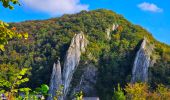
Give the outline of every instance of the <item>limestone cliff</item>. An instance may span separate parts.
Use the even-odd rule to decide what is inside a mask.
[[[87,41],[83,33],[82,32],[78,34],[75,34],[75,35],[72,40],[68,50],[65,57],[63,69],[63,71],[61,74],[61,68],[59,59],[57,65],[55,64],[54,63],[53,70],[51,77],[50,86],[49,94],[50,94],[52,95],[48,97],[48,100],[53,100],[53,98],[56,94],[56,90],[58,89],[60,85],[63,85],[64,87],[63,92],[63,96],[58,98],[59,100],[63,100],[63,98],[65,98],[67,94],[73,74],[75,71],[77,66],[78,66],[80,59],[81,53],[84,52],[85,52],[85,48],[87,45]]]
[[[56,65],[54,62],[51,78],[50,83],[50,87],[49,91],[50,97],[49,95],[48,100],[53,100],[53,98],[56,94],[56,92],[59,88],[59,87],[62,83],[61,67],[59,59]]]
[[[111,39],[110,35],[111,31],[115,31],[119,26],[118,24],[112,24],[114,25],[110,28],[107,28],[106,31],[107,35],[107,39],[111,40],[109,39]]]
[[[77,66],[78,66],[80,59],[81,53],[85,51],[85,47],[87,46],[87,41],[83,33],[82,32],[80,33],[75,35],[72,40],[69,48],[66,55],[64,62],[63,76],[61,77],[63,77],[63,81],[64,89],[63,91],[65,96],[66,96],[70,85],[70,83],[72,79],[73,74],[75,71]]]
[[[92,64],[88,64],[86,68],[84,68],[83,72],[84,72],[79,83],[75,88],[76,89],[74,89],[72,94],[74,94],[80,91],[81,91],[85,94],[84,95],[93,97],[98,95],[97,94],[96,92],[97,92],[95,88],[96,83],[97,79],[97,68]]]
[[[149,44],[146,39],[145,37],[138,52],[137,53],[134,63],[132,73],[132,77],[131,82],[134,83],[138,81],[143,82],[147,82],[148,80],[148,69],[150,65],[151,60],[150,58],[152,50],[151,46],[149,46]]]

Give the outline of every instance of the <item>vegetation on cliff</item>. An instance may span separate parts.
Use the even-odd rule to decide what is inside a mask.
[[[72,38],[76,34],[82,31],[85,35],[89,41],[86,52],[81,56],[80,64],[74,76],[73,85],[78,85],[80,78],[82,69],[87,66],[84,64],[93,64],[98,70],[98,77],[96,87],[98,94],[101,98],[107,100],[112,97],[114,87],[119,83],[121,87],[125,87],[126,84],[130,82],[132,69],[134,60],[136,53],[140,46],[142,40],[145,36],[148,39],[150,44],[154,45],[154,51],[151,57],[153,64],[149,71],[149,83],[153,89],[157,86],[155,85],[161,83],[165,85],[170,84],[170,70],[170,46],[159,42],[154,39],[151,34],[144,29],[138,25],[135,25],[126,20],[123,16],[117,14],[109,10],[99,9],[100,10],[88,11],[83,11],[77,14],[71,15],[63,15],[62,17],[45,20],[27,21],[19,23],[10,23],[10,27],[16,27],[19,33],[25,32],[29,32],[29,37],[27,40],[23,39],[22,40],[14,39],[10,41],[5,47],[6,51],[0,51],[0,69],[0,81],[2,76],[7,78],[7,79],[11,77],[10,74],[1,74],[6,71],[5,66],[10,66],[10,68],[17,72],[18,70],[26,67],[31,69],[29,75],[30,81],[26,85],[31,88],[35,88],[42,84],[49,84],[53,64],[59,56],[61,59],[61,65],[63,65],[64,59]],[[113,24],[117,24],[120,26],[115,30],[111,31],[110,36],[110,40],[107,39],[107,35],[106,30],[113,27]]]

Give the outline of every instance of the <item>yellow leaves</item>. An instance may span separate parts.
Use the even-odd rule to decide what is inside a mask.
[[[83,100],[83,92],[81,91],[75,94],[76,98],[76,100]]]
[[[8,24],[1,21],[0,22],[0,27],[4,28],[10,26]]]
[[[18,91],[18,89],[14,89],[10,91],[13,93],[17,93]]]
[[[9,43],[7,42],[14,38],[21,38],[28,39],[28,33],[18,33],[16,32],[17,28],[16,27],[12,27],[11,29],[6,28],[9,26],[8,24],[1,21],[0,22],[0,50],[4,51],[5,49],[5,45]]]
[[[24,68],[20,71],[19,75],[25,75],[29,70],[30,69]]]
[[[23,36],[25,39],[28,39],[28,33],[24,33]]]
[[[19,90],[22,92],[27,92],[32,90],[29,88],[20,88]]]
[[[22,38],[22,34],[17,34],[18,39],[19,38]]]
[[[128,84],[125,89],[125,90],[127,93],[127,98],[129,98],[131,100],[146,100],[147,95],[148,91],[148,85],[144,83],[136,83],[134,84]]]
[[[158,85],[157,89],[154,91],[150,91],[149,86],[145,83],[137,83],[133,84],[128,84],[125,89],[125,90],[127,94],[126,93],[127,100],[169,100],[170,96],[170,89],[167,88],[163,85]]]
[[[0,43],[0,50],[5,51],[4,45],[1,45]]]
[[[170,89],[165,87],[165,86],[161,84],[159,85],[158,85],[155,95],[157,92],[157,96],[158,96],[163,100],[168,100],[170,97]]]
[[[24,78],[19,80],[14,84],[19,85],[23,83],[28,82],[30,80],[28,78]],[[21,76],[20,78],[22,78]]]
[[[25,87],[27,88],[20,88],[20,85],[24,83],[29,81],[29,80],[26,76],[28,75],[26,75],[29,70],[28,68],[23,68],[20,72],[10,73],[6,73],[11,76],[8,77],[10,78],[4,78],[3,80],[3,77],[0,81],[0,93],[4,93],[9,100],[16,100],[16,98],[19,92],[21,93],[22,92],[28,92],[32,89]],[[0,70],[4,69],[4,67],[8,67],[9,69],[9,66],[5,65],[1,66],[0,65]],[[6,71],[9,72],[10,70],[6,69],[2,71]],[[14,69],[10,69],[12,70]],[[1,90],[2,89],[4,90]]]

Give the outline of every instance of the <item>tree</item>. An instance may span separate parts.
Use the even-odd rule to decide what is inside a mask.
[[[125,89],[125,90],[127,94],[126,93],[127,100],[146,100],[148,93],[148,85],[145,83],[136,83],[134,84],[128,84]]]
[[[8,41],[14,38],[23,38],[23,36],[26,40],[28,37],[28,33],[20,33],[16,32],[16,27],[12,27],[11,29],[6,28],[10,26],[8,24],[1,21],[0,22],[0,50],[4,50],[3,51],[5,50],[4,46],[9,43],[8,42]]]
[[[126,96],[124,94],[123,90],[120,86],[120,85],[119,83],[117,89],[118,90],[114,89],[114,94],[112,98],[112,100],[126,100]]]
[[[19,88],[21,84],[22,84],[29,81],[30,80],[26,77],[24,77],[27,73],[29,69],[25,68],[24,68],[20,71],[14,74],[13,69],[9,68],[12,66],[8,66],[7,65],[8,69],[3,70],[6,71],[7,76],[5,76],[7,77],[3,76],[3,73],[0,77],[1,78],[0,83],[0,93],[6,94],[5,95],[9,98],[7,99],[13,100],[16,96],[17,94],[18,96],[18,92],[27,92],[31,90],[32,89],[26,88],[28,87],[24,88]],[[1,70],[4,66],[0,66]]]
[[[11,9],[15,9],[14,8],[11,4],[12,2],[12,4],[16,4],[20,5],[18,0],[0,0],[1,3],[2,1],[3,7]]]
[[[10,26],[8,24],[2,21],[0,21],[0,50],[4,51],[5,50],[4,46],[9,43],[8,42],[8,41],[14,38],[20,38],[24,37],[26,40],[28,37],[28,33],[17,33],[16,31],[16,27],[12,27],[11,29],[7,28]],[[19,4],[18,0],[0,0],[1,3],[2,1],[3,7],[13,9],[13,6],[9,3],[18,4]]]
[[[134,84],[129,84],[125,87],[126,95],[127,100],[169,100],[170,96],[170,89],[161,84],[158,84],[156,90],[151,90],[148,85],[149,84],[143,83],[136,83]]]
[[[170,89],[161,84],[159,84],[156,90],[156,93],[155,92],[153,93],[158,95],[156,96],[158,97],[162,100],[169,100],[170,96]],[[153,95],[153,97],[154,97],[154,96]]]
[[[83,100],[83,92],[81,91],[75,94],[75,100]]]
[[[42,84],[41,87],[36,88],[36,90],[37,94],[41,94],[45,96],[46,95],[47,95],[49,89],[48,85],[44,84]]]

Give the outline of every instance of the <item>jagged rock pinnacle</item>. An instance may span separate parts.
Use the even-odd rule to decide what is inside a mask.
[[[132,72],[132,76],[131,83],[134,83],[139,81],[142,82],[147,82],[148,80],[148,68],[150,65],[150,53],[148,52],[151,52],[151,49],[147,48],[150,46],[147,46],[148,42],[147,44],[147,40],[148,39],[144,38],[140,48],[138,52],[137,53],[134,63]]]

